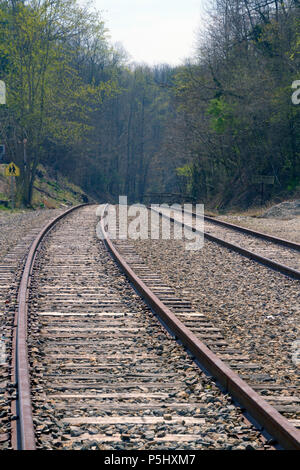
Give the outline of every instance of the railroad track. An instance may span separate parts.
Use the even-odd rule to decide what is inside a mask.
[[[11,412],[10,403],[16,393],[15,382],[14,377],[11,376],[11,358],[12,348],[11,339],[17,305],[18,287],[27,254],[31,245],[37,236],[45,222],[50,216],[44,215],[41,221],[34,220],[34,227],[27,231],[25,235],[21,237],[14,247],[7,253],[2,258],[0,262],[0,375],[0,404],[1,408],[0,417],[0,449],[9,447],[10,438],[10,422]]]
[[[96,219],[94,207],[85,207],[77,210],[49,228],[37,238],[25,266],[19,297],[17,338],[18,350],[18,367],[16,371],[18,384],[17,425],[12,440],[14,448],[63,448],[150,449],[271,448],[260,432],[244,419],[241,408],[233,405],[230,395],[222,392],[192,358],[197,358],[242,405],[284,448],[300,448],[299,432],[292,424],[260,397],[201,342],[201,337],[210,345],[220,346],[224,359],[227,353],[233,360],[239,360],[221,338],[219,332],[208,324],[201,312],[193,312],[188,299],[177,299],[174,291],[155,274],[151,272],[126,241],[118,241],[114,248],[108,238],[105,242],[143,297],[147,299],[148,307],[136,294],[114,263],[103,242],[97,240],[95,232]],[[179,318],[194,327],[193,334],[179,322]],[[23,320],[23,334],[21,315],[28,316],[28,332]],[[187,346],[189,353],[178,343],[178,338]],[[158,320],[153,311],[159,316],[164,326]],[[26,363],[27,351],[30,363]],[[142,283],[137,279],[136,274],[142,279]]]
[[[204,237],[208,240],[219,244],[253,260],[261,263],[278,271],[297,279],[300,279],[300,244],[287,240],[282,239],[225,222],[206,216],[204,216]],[[171,219],[175,224],[182,224],[182,217],[179,211],[161,208],[159,210],[151,209],[155,212],[159,212],[162,218]],[[187,228],[193,224],[184,223]],[[197,215],[187,212],[195,218]]]
[[[144,256],[140,256],[136,250],[136,247],[126,241],[120,240],[113,242],[133,271],[130,275],[130,279],[134,282],[143,296],[143,292],[138,288],[138,281],[134,281],[134,274],[138,275],[140,279],[156,293],[157,288],[159,299],[172,310],[182,323],[180,327],[172,325],[173,332],[179,329],[179,338],[184,339],[184,343],[191,351],[193,349],[189,338],[185,338],[186,333],[181,331],[181,327],[187,326],[192,334],[201,340],[220,358],[230,366],[231,371],[226,371],[223,376],[214,367],[210,368],[209,358],[205,357],[205,352],[199,354],[200,362],[206,365],[208,369],[214,376],[219,378],[220,382],[228,388],[232,371],[236,372],[250,384],[252,389],[263,395],[265,403],[261,407],[266,409],[266,402],[271,404],[284,416],[288,419],[293,426],[300,427],[300,414],[299,379],[291,383],[289,379],[283,383],[266,373],[259,360],[251,361],[249,354],[239,348],[230,346],[230,340],[226,339],[219,328],[200,311],[196,311],[188,295],[185,298],[177,294],[175,290],[170,288],[164,279],[157,273],[153,272],[153,268],[149,269],[145,261]],[[249,402],[244,405],[254,416],[256,411]],[[241,396],[238,391],[236,398],[241,402]],[[160,292],[160,285],[167,291]],[[259,398],[256,396],[255,403],[259,403]],[[230,390],[233,395],[235,391],[234,387]],[[143,247],[138,251],[143,252]],[[114,255],[118,258],[118,252]],[[168,314],[162,314],[164,318]],[[149,230],[149,237],[152,231]],[[124,271],[128,271],[127,266]],[[216,358],[211,361],[215,362]]]
[[[18,281],[23,266],[23,262],[30,245],[37,235],[39,230],[35,229],[22,238],[14,248],[13,252],[9,252],[2,261],[0,267],[0,355],[0,370],[1,374],[0,383],[0,403],[1,407],[0,420],[0,447],[8,445],[10,436],[9,434],[11,410],[10,409],[10,400],[15,393],[14,380],[11,380],[10,358],[11,350],[11,333],[13,328],[15,311],[17,304]]]
[[[293,241],[284,239],[268,234],[241,226],[223,221],[216,218],[204,215],[204,220],[208,223],[230,229],[231,230],[237,231],[244,234],[250,235],[257,238],[275,243],[276,245],[280,245],[285,247],[289,247],[297,251],[300,251],[300,244]]]

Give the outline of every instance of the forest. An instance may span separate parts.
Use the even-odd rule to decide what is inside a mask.
[[[6,146],[5,162],[13,161],[20,167],[21,177],[17,179],[17,200],[19,205],[30,207],[35,179],[41,163],[62,174],[78,185],[94,200],[116,202],[120,194],[126,194],[130,202],[201,202],[219,210],[234,207],[247,208],[260,203],[259,176],[274,177],[274,184],[265,185],[265,200],[289,198],[300,193],[300,105],[291,100],[300,76],[300,0],[210,0],[204,27],[199,28],[195,54],[178,67],[162,64],[152,67],[145,64],[131,64],[123,47],[112,45],[100,13],[73,0],[0,0],[0,79],[6,83],[7,103],[0,106],[0,142]]]

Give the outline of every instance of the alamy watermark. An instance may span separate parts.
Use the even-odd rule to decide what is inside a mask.
[[[296,105],[300,104],[300,80],[297,80],[293,82],[291,88],[295,90],[292,95],[291,99],[293,104]]]
[[[111,205],[101,205],[97,208],[96,215],[101,218],[110,239],[119,239],[144,240],[151,239],[156,240],[160,239],[167,240],[186,240],[186,250],[200,250],[204,244],[204,204],[198,204],[195,205],[187,204],[182,205],[178,204],[166,205],[168,204],[151,204],[151,210],[150,217],[147,206],[140,204],[135,204],[128,206],[126,196],[119,196],[119,206]],[[101,222],[99,222],[96,230],[98,238],[105,239],[101,226]],[[170,217],[174,219],[174,224],[171,222]],[[197,217],[192,217],[194,213]]]

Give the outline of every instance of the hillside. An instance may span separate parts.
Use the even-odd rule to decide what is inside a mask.
[[[72,183],[66,178],[51,169],[40,165],[38,169],[33,192],[32,207],[35,209],[45,208],[50,209],[62,208],[90,201],[90,199],[84,191],[79,187]],[[9,180],[4,175],[5,165],[0,165],[0,210],[6,210],[10,199],[10,193]]]

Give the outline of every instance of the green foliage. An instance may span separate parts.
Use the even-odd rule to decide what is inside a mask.
[[[292,191],[296,189],[297,188],[299,188],[300,184],[300,179],[299,177],[297,178],[292,179],[288,182],[287,189],[290,191]]]
[[[259,4],[256,0],[250,4],[256,8],[246,9],[242,0],[224,2],[213,1],[210,23],[208,20],[203,42],[199,41],[197,56],[193,63],[180,68],[175,76],[175,89],[173,95],[179,116],[176,131],[185,144],[180,148],[189,168],[194,169],[189,173],[182,172],[182,177],[193,181],[188,186],[191,194],[195,194],[203,201],[212,201],[219,209],[234,201],[245,205],[257,202],[257,190],[251,183],[252,174],[275,175],[275,184],[265,189],[266,197],[299,189],[300,161],[299,155],[300,135],[300,106],[292,103],[292,83],[299,79],[300,37],[299,5],[292,0],[288,6],[284,3],[276,3],[276,9],[271,6]]]
[[[230,127],[234,124],[233,109],[231,105],[227,103],[223,97],[219,97],[221,98],[216,98],[211,100],[207,110],[207,112],[211,117],[211,124],[214,131],[219,134],[223,133]]]
[[[185,164],[184,166],[176,168],[176,173],[178,177],[184,179],[185,185],[185,192],[189,194],[192,190],[193,180],[193,166],[189,164]]]
[[[192,177],[192,169],[190,165],[188,164],[187,164],[182,167],[180,167],[176,168],[176,172],[178,176],[187,178],[188,179]]]
[[[21,169],[17,199],[30,205],[37,169],[40,162],[62,173],[97,198],[113,199],[124,192],[133,201],[142,200],[148,192],[181,192],[203,201],[214,201],[215,206],[223,208],[235,197],[248,202],[255,201],[258,193],[251,183],[252,174],[274,175],[276,183],[266,194],[268,198],[280,191],[296,191],[299,185],[300,106],[293,105],[291,83],[299,78],[300,40],[299,8],[294,0],[287,3],[266,4],[253,0],[249,11],[244,0],[213,0],[211,18],[192,62],[176,68],[166,67],[128,66],[126,54],[121,47],[112,47],[107,40],[107,31],[100,15],[72,0],[33,0],[8,2],[0,0],[0,56],[1,78],[6,81],[8,105],[0,109],[0,137],[7,145],[10,160],[14,160]],[[53,187],[63,201],[65,196],[59,187]]]
[[[6,194],[5,194],[1,192],[0,193],[0,200],[4,201],[8,201],[9,200]]]
[[[35,173],[38,164],[43,156],[45,139],[57,145],[77,145],[86,136],[93,126],[91,116],[96,109],[100,109],[105,98],[114,96],[118,91],[117,80],[111,75],[102,78],[96,66],[91,70],[91,61],[106,59],[112,52],[106,40],[104,24],[99,15],[79,6],[75,0],[30,0],[25,3],[17,2],[12,5],[4,3],[0,3],[0,61],[5,63],[4,79],[7,87],[9,121],[14,123],[1,130],[2,138],[8,143],[8,147],[17,147],[19,142],[26,138],[27,166],[23,165],[21,149],[13,155],[14,159],[21,167],[21,177],[18,181],[19,193],[24,203],[30,204]]]

